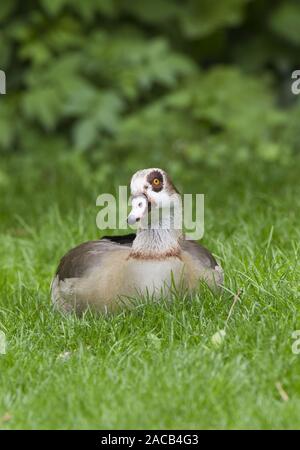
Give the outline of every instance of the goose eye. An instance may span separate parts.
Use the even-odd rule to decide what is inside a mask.
[[[160,184],[160,180],[158,178],[154,178],[153,183],[156,187],[157,186]]]

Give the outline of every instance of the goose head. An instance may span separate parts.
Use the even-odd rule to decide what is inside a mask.
[[[132,208],[128,218],[128,224],[132,225],[138,222],[146,224],[148,213],[154,210],[158,211],[162,209],[169,210],[181,204],[181,199],[180,195],[166,172],[159,168],[150,168],[137,171],[132,177],[130,185],[131,193],[131,202]]]

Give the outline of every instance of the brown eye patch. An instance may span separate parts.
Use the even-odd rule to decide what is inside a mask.
[[[151,184],[153,191],[158,192],[162,190],[163,188],[163,177],[160,171],[152,171],[147,177],[147,181]]]

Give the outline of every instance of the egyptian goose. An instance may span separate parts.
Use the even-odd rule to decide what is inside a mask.
[[[88,308],[104,312],[115,311],[124,306],[132,305],[132,299],[145,295],[157,300],[163,295],[168,295],[173,287],[192,291],[198,287],[200,281],[205,281],[211,289],[217,289],[223,283],[223,271],[209,251],[195,241],[185,239],[181,229],[174,226],[174,211],[181,201],[181,197],[165,171],[157,168],[136,171],[131,180],[131,199],[132,209],[127,219],[130,225],[137,224],[137,234],[130,234],[125,236],[105,237],[99,240],[86,242],[69,251],[61,260],[51,287],[53,304],[64,312],[75,311],[79,314]],[[168,211],[164,218],[163,210]],[[152,223],[148,223],[150,214]],[[154,209],[158,214],[153,214]]]

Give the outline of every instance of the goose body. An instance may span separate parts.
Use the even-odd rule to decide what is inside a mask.
[[[158,197],[149,192],[151,187],[145,192],[146,186],[151,186],[151,179],[158,179],[165,184],[164,189],[170,197],[178,195],[166,174],[160,169],[149,169],[135,173],[131,183],[131,190],[134,196],[132,202],[133,208],[128,218],[128,222],[141,221],[141,227],[136,234],[114,237],[105,237],[99,240],[86,242],[69,251],[61,260],[52,283],[52,300],[55,306],[63,312],[75,311],[80,313],[89,308],[100,311],[115,311],[122,307],[132,305],[132,299],[141,296],[146,296],[155,299],[168,295],[172,289],[192,291],[198,287],[200,281],[205,281],[212,289],[216,289],[223,283],[223,273],[221,268],[208,250],[196,242],[185,239],[181,232],[169,225],[165,227],[161,222],[149,228],[144,219],[149,211],[149,203],[160,206]]]

